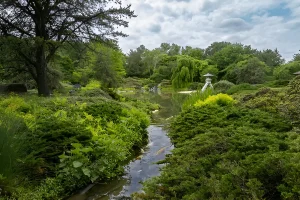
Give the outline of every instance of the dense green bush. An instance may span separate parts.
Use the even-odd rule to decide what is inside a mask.
[[[283,103],[284,95],[280,93],[269,88],[261,88],[259,91],[253,94],[250,94],[243,97],[241,102],[242,106],[244,106],[248,108],[258,108],[258,109],[270,112],[277,112],[280,110],[279,108],[282,103]]]
[[[12,189],[11,194],[13,198],[20,199],[59,199],[69,194],[77,189],[97,180],[105,181],[120,175],[123,171],[123,166],[133,153],[144,145],[148,138],[146,129],[149,124],[149,118],[146,113],[136,108],[134,103],[122,103],[102,97],[73,97],[65,98],[61,97],[47,98],[24,98],[14,96],[0,100],[0,139],[0,145],[4,145],[5,149],[0,148],[0,159],[0,174],[7,176],[9,172],[3,171],[9,160],[16,165],[11,178],[18,187]],[[140,102],[141,106],[145,109],[151,107]],[[11,116],[13,120],[9,123],[3,121],[11,119],[7,116]],[[18,124],[22,125],[22,130],[18,129]],[[16,128],[20,133],[14,134]],[[2,114],[7,112],[9,115]],[[0,182],[1,187],[2,178]]]
[[[123,110],[121,105],[115,102],[104,102],[102,103],[96,103],[92,105],[90,105],[85,108],[85,112],[95,117],[98,117],[96,116],[103,118],[107,121],[119,122],[120,118],[120,116],[124,115],[122,111]]]
[[[51,115],[49,116],[40,116],[36,119],[35,124],[35,128],[30,131],[25,137],[26,141],[26,147],[23,151],[21,160],[22,160],[21,168],[23,173],[31,179],[37,181],[46,177],[54,177],[56,172],[56,168],[60,161],[58,156],[71,149],[71,144],[74,143],[88,144],[92,137],[92,133],[88,130],[84,124],[80,123],[70,116],[57,116]],[[61,115],[65,115],[62,112]]]
[[[194,82],[190,84],[189,87],[190,90],[201,90],[203,88],[204,84],[205,83]]]
[[[160,163],[167,163],[159,177],[149,180],[144,183],[144,189],[145,193],[134,195],[142,199],[297,199],[299,196],[299,189],[300,183],[298,179],[299,175],[299,160],[300,158],[299,149],[296,144],[300,137],[291,131],[292,127],[288,121],[276,114],[273,114],[255,109],[247,109],[234,106],[225,106],[207,105],[203,107],[197,107],[191,108],[181,113],[174,121],[171,126],[170,136],[176,147],[173,151],[173,154],[167,157],[165,161]]]
[[[217,92],[224,93],[236,84],[230,82],[226,80],[222,80],[218,82],[213,85],[215,91]]]
[[[261,86],[252,85],[247,83],[243,83],[243,84],[236,85],[231,87],[230,89],[225,92],[228,94],[234,94],[240,92],[244,90],[256,90]]]
[[[217,105],[222,106],[231,105],[235,104],[235,100],[230,96],[226,94],[218,93],[220,94],[210,96],[208,97],[204,100],[199,100],[193,105],[196,107],[202,107],[208,105]]]
[[[111,96],[101,89],[99,88],[95,88],[97,89],[85,90],[80,91],[80,95],[86,97],[103,97],[111,99]]]
[[[273,81],[267,82],[263,85],[265,85],[269,87],[276,87],[274,88],[279,87],[287,86],[289,84],[290,80],[277,80]]]
[[[226,69],[222,71],[227,73],[224,75],[226,76],[222,77],[234,83],[239,84],[243,83],[256,84],[264,83],[266,79],[267,74],[270,72],[270,68],[263,62],[261,62],[258,58],[254,57],[250,57],[243,61],[238,62],[237,64],[233,63],[226,68]]]
[[[300,71],[300,61],[293,61],[295,62],[290,62],[284,65],[279,66],[275,68],[274,73],[275,78],[278,80],[290,80],[294,77],[293,73]]]
[[[293,124],[299,128],[300,126],[300,76],[297,76],[290,82],[288,88],[287,95],[285,96],[284,103],[281,107],[281,111],[286,114],[284,115],[287,117],[293,122]]]

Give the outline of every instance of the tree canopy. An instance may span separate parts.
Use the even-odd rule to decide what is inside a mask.
[[[40,95],[48,96],[50,93],[47,76],[49,69],[49,63],[53,58],[59,47],[64,43],[68,41],[80,41],[87,42],[93,40],[104,42],[114,40],[119,36],[127,36],[122,32],[119,31],[115,28],[119,26],[127,27],[128,23],[125,18],[135,17],[134,13],[131,9],[130,5],[123,5],[119,0],[105,1],[98,0],[92,1],[70,1],[66,0],[58,1],[48,0],[50,1],[20,0],[16,1],[8,0],[3,0],[0,4],[0,36],[12,37],[16,45],[11,45],[12,51],[14,51],[17,59],[22,61],[24,70],[30,74],[36,82],[38,87],[38,91]],[[29,48],[19,48],[18,43],[23,43]]]

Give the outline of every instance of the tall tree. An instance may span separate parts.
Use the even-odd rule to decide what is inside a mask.
[[[215,42],[213,43],[208,47],[205,49],[204,55],[207,59],[208,58],[212,56],[216,53],[220,51],[225,47],[231,44],[232,43],[226,42]]]
[[[149,69],[146,68],[144,61],[143,63],[143,58],[144,54],[147,50],[144,45],[140,45],[136,50],[132,50],[132,48],[127,56],[125,69],[126,69],[127,76],[146,77],[146,75],[149,75]]]
[[[272,68],[276,67],[283,64],[285,60],[282,57],[277,49],[274,50],[274,51],[270,49],[265,49],[267,50],[259,51],[256,56],[262,61],[266,63],[266,64]]]
[[[298,54],[294,54],[293,59],[293,61],[300,61],[300,53],[296,53]]]
[[[32,47],[30,55],[18,47],[15,50],[19,57],[23,59],[26,69],[37,83],[39,95],[48,96],[50,93],[47,77],[48,65],[58,49],[64,42],[72,40],[83,41],[88,41],[92,40],[101,41],[114,40],[119,36],[127,36],[123,33],[115,30],[116,27],[121,26],[128,27],[128,22],[123,18],[128,17],[135,17],[130,5],[123,5],[120,0],[111,0],[109,1],[97,0],[75,1],[65,0],[2,0],[0,3],[0,36],[11,37],[22,41],[26,41]]]
[[[203,59],[204,50],[199,48],[194,48],[190,46],[186,46],[185,48],[182,48],[182,55],[187,55],[194,58],[199,60]]]

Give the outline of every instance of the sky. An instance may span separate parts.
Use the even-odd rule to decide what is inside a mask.
[[[300,0],[123,0],[125,4],[130,4],[138,17],[129,19],[129,27],[121,29],[123,32],[129,35],[129,37],[119,39],[119,44],[124,53],[128,53],[130,49],[134,49],[143,44],[146,48],[151,49],[159,47],[162,42],[179,44],[181,46],[189,46],[202,48],[206,48],[212,43],[218,41],[236,42],[245,44],[261,50],[278,48],[282,56],[287,60],[292,59],[293,55],[299,52],[300,48]]]

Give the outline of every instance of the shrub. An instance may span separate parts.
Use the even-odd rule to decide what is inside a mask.
[[[213,105],[224,106],[233,105],[235,101],[234,100],[233,98],[226,94],[223,94],[221,93],[216,95],[210,96],[204,100],[198,100],[194,105],[197,107],[201,107],[207,105]]]
[[[251,109],[258,108],[258,109],[270,112],[278,112],[279,110],[279,108],[283,101],[283,96],[279,94],[279,92],[271,90],[270,88],[261,88],[259,91],[254,94],[250,94],[245,96],[242,100],[242,106],[244,106]]]
[[[20,165],[22,173],[31,179],[36,181],[44,178],[47,176],[55,176],[56,166],[59,162],[58,156],[62,154],[66,151],[70,150],[71,146],[71,143],[78,143],[87,144],[92,137],[91,133],[84,124],[78,123],[78,121],[73,118],[69,116],[68,117],[56,116],[52,115],[48,116],[41,115],[36,119],[35,124],[35,128],[26,135],[25,134],[24,141],[27,144],[22,153],[22,164]]]
[[[83,92],[84,91],[88,90],[99,89],[101,87],[101,83],[99,81],[95,80],[90,80],[88,84],[84,87],[82,87]]]
[[[203,92],[202,91],[198,91],[191,93],[189,97],[183,102],[182,106],[182,110],[185,110],[190,107],[194,106],[195,103],[200,100],[204,100],[210,96],[213,92],[213,90],[209,89],[208,89]]]
[[[222,80],[218,82],[213,85],[214,86],[214,90],[217,92],[224,93],[236,84],[230,82],[226,80]]]
[[[278,66],[280,67],[276,67],[274,71],[274,75],[277,80],[290,80],[294,77],[293,73],[300,71],[300,62],[298,61],[293,61],[295,62],[290,62],[284,65]]]
[[[201,90],[203,88],[204,84],[205,83],[194,82],[190,84],[189,89],[192,90]]]
[[[289,84],[288,90],[284,100],[284,104],[280,107],[281,110],[285,115],[287,117],[293,122],[293,124],[299,128],[300,126],[300,76],[298,76],[294,78]]]
[[[298,142],[300,136],[294,133],[289,133],[293,127],[283,118],[276,114],[271,114],[255,109],[248,109],[230,106],[218,106],[206,105],[204,106],[191,108],[181,113],[171,124],[171,130],[169,134],[176,147],[173,151],[173,154],[167,157],[165,161],[161,162],[166,164],[162,171],[160,176],[145,182],[143,190],[146,193],[136,195],[141,199],[282,199],[286,198],[297,199],[299,194],[295,188],[300,186],[298,178],[300,174],[298,169],[300,165],[295,161],[299,159],[298,146]],[[291,142],[296,139],[298,141]]]
[[[85,112],[95,117],[99,117],[104,118],[107,122],[112,121],[116,123],[118,123],[120,120],[120,116],[124,116],[123,110],[121,105],[117,103],[113,102],[104,102],[102,103],[98,103],[90,105],[85,108]]]
[[[289,84],[290,80],[276,80],[274,81],[268,82],[263,85],[265,85],[269,87],[280,87],[287,86]]]
[[[258,86],[247,84],[249,83],[243,83],[245,84],[241,84],[233,86],[228,90],[227,91],[226,93],[229,94],[234,94],[244,90],[255,90],[259,88]]]
[[[99,180],[106,181],[120,175],[123,171],[123,166],[128,160],[134,151],[141,148],[147,141],[147,128],[149,124],[149,118],[147,114],[139,110],[129,103],[122,103],[101,97],[85,97],[75,96],[67,98],[60,97],[48,98],[24,98],[13,96],[0,101],[0,175],[0,186],[3,193],[3,184],[10,184],[8,188],[12,199],[60,199],[93,181]],[[151,105],[143,105],[141,110],[148,109]],[[6,183],[5,177],[11,178],[11,182]],[[8,164],[13,168],[7,168]]]
[[[15,170],[16,172],[18,154],[20,149],[21,149],[21,144],[17,137],[19,137],[27,131],[26,128],[24,121],[19,117],[14,116],[13,114],[7,113],[0,109],[0,176],[1,174],[5,177],[10,179],[13,177]],[[20,132],[22,131],[23,133]]]
[[[80,96],[89,97],[104,97],[110,99],[111,99],[111,96],[101,89],[99,88],[94,89],[84,90],[80,91]]]

